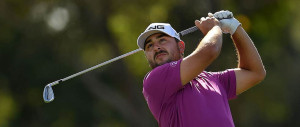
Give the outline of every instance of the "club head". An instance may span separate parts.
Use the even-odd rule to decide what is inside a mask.
[[[47,85],[46,85],[43,92],[43,98],[45,103],[49,103],[54,100],[54,95],[51,83]]]

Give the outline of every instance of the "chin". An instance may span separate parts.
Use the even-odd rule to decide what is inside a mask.
[[[153,69],[166,63],[168,63],[168,61],[154,62],[150,62],[149,60],[149,64],[152,69]]]
[[[168,63],[172,61],[171,59],[167,59],[159,62],[156,62],[156,65],[160,66],[161,65]]]

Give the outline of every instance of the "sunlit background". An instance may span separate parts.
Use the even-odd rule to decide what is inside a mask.
[[[230,10],[241,23],[252,39],[261,55],[267,71],[267,78],[258,85],[242,94],[235,100],[230,101],[231,109],[234,121],[237,127],[300,127],[300,73],[300,21],[299,0],[166,0],[72,0],[0,0],[0,123],[0,127],[133,127],[153,127],[158,126],[147,106],[142,94],[142,83],[144,76],[150,69],[142,51],[135,54],[63,83],[54,87],[55,100],[47,104],[43,102],[42,95],[44,86],[49,83],[133,50],[137,49],[136,40],[140,33],[152,22],[169,22],[178,32],[194,25],[194,20],[198,19],[210,12],[215,12],[221,10]],[[236,67],[236,57],[234,47],[229,35],[224,35],[222,53],[206,71],[218,71]],[[193,51],[203,36],[199,31],[182,37],[186,44],[186,56]]]

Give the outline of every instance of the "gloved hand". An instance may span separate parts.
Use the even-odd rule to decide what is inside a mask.
[[[234,18],[232,12],[228,11],[222,11],[224,10],[220,11],[219,11],[214,14],[210,13],[208,13],[208,16],[212,16],[218,19],[219,20],[221,24],[221,28],[223,33],[230,33],[232,35],[234,34],[238,26],[242,24],[238,21],[238,20]]]

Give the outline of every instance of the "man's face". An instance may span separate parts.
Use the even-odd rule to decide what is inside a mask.
[[[158,66],[162,65],[169,62],[178,60],[181,58],[182,58],[178,44],[174,38],[162,33],[157,33],[148,37],[145,42],[146,43],[145,48],[145,54],[147,59],[149,63],[151,68],[153,69]]]

